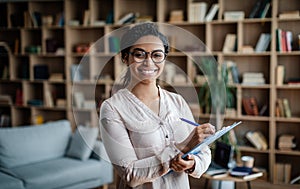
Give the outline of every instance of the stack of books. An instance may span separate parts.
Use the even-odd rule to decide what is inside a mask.
[[[265,84],[264,74],[260,72],[246,72],[244,73],[243,74],[243,79],[242,84],[247,85],[261,85]]]

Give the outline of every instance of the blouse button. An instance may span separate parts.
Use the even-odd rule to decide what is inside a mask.
[[[166,138],[168,138],[168,135],[166,135]]]

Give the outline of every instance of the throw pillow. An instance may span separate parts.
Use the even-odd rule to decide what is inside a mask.
[[[70,145],[67,151],[66,155],[70,157],[76,158],[82,160],[87,160],[90,156],[91,154],[97,139],[98,133],[98,128],[96,127],[91,127],[79,126],[73,135],[71,139]]]

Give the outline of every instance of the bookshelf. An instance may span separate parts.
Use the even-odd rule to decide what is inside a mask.
[[[10,95],[14,104],[0,105],[0,114],[10,116],[10,126],[19,126],[33,124],[40,115],[46,121],[66,118],[71,120],[75,129],[75,123],[79,124],[97,126],[97,112],[91,109],[92,104],[98,107],[102,100],[110,96],[112,87],[118,87],[114,82],[123,68],[120,58],[110,51],[109,44],[109,39],[104,38],[98,42],[99,46],[93,46],[98,39],[123,26],[115,23],[126,14],[139,12],[140,19],[150,19],[156,22],[169,23],[189,31],[206,44],[204,48],[193,47],[192,57],[199,57],[212,55],[220,64],[226,61],[234,61],[239,71],[240,83],[229,84],[236,92],[236,115],[225,116],[224,124],[229,124],[234,121],[243,120],[243,126],[235,128],[235,132],[239,142],[239,149],[243,155],[251,155],[255,157],[255,166],[262,167],[268,171],[267,179],[257,184],[262,186],[266,183],[274,183],[282,188],[299,187],[299,185],[292,185],[275,181],[276,172],[275,167],[276,163],[288,163],[292,164],[291,179],[300,175],[300,171],[293,167],[299,167],[300,153],[300,144],[292,151],[282,151],[277,148],[277,138],[283,134],[293,134],[300,137],[300,109],[298,97],[300,93],[300,88],[298,84],[300,76],[299,25],[300,17],[280,17],[283,13],[300,10],[300,5],[297,0],[290,0],[288,4],[283,0],[271,0],[269,10],[264,18],[249,18],[257,1],[243,2],[239,0],[194,1],[190,0],[158,0],[154,1],[140,0],[116,0],[112,1],[98,0],[81,1],[77,0],[38,0],[36,1],[1,1],[0,6],[0,41],[4,41],[10,48],[10,52],[1,54],[0,64],[1,72],[6,66],[8,73],[0,72],[0,95]],[[207,13],[214,3],[218,3],[219,9],[211,21],[190,22],[188,16],[190,12],[189,7],[193,2],[205,2],[207,6]],[[168,57],[168,61],[173,62],[188,74],[190,80],[194,81],[193,61],[187,54],[171,51]],[[242,102],[243,97],[256,97],[260,109],[264,104],[268,107],[266,113],[261,116],[246,115],[243,109]],[[265,150],[258,150],[251,146],[245,138],[246,132],[258,130],[267,138],[269,148]],[[292,31],[293,43],[291,52],[278,50],[278,40],[275,36],[278,28],[284,31]],[[266,83],[260,85],[243,85],[241,75],[246,72],[262,72]],[[291,118],[281,117],[276,116],[276,102],[277,98],[286,98],[290,102]],[[248,51],[250,46],[254,49],[262,33],[270,33],[272,38],[265,52]],[[93,96],[84,96],[85,106],[75,107],[73,92],[95,91],[96,100]],[[232,52],[223,52],[223,45],[227,34],[236,34],[236,49]],[[229,11],[244,11],[245,18],[241,20],[224,20],[224,13]],[[55,79],[36,79],[34,71],[38,66],[47,68],[50,77]],[[179,9],[183,11],[183,21],[170,23],[170,13]],[[276,69],[277,65],[283,65],[285,70],[283,85],[277,85],[277,78]],[[80,69],[83,78],[73,81],[72,69]],[[178,84],[177,88],[184,93],[189,93],[191,86]],[[210,119],[209,114],[200,113],[197,117],[201,123]],[[37,25],[31,19],[31,15],[36,11],[41,18]],[[22,91],[21,100],[17,102],[16,89]],[[94,48],[92,53],[85,54],[85,49],[90,47]],[[45,103],[51,95],[53,106]],[[202,84],[194,84],[198,91]],[[104,70],[97,79],[99,69]],[[180,48],[180,40],[175,42]],[[36,104],[29,105],[28,100]],[[36,105],[41,101],[44,105]],[[103,66],[104,61],[109,63]]]

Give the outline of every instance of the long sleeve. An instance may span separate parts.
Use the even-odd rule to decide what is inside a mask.
[[[172,143],[164,148],[160,153],[146,158],[140,159],[138,158],[135,150],[132,144],[127,131],[124,124],[118,114],[107,103],[103,103],[101,110],[101,117],[100,121],[101,135],[108,154],[112,163],[116,165],[119,173],[129,186],[134,187],[147,182],[152,182],[157,178],[168,172],[169,162],[168,160],[180,152],[178,150]]]

